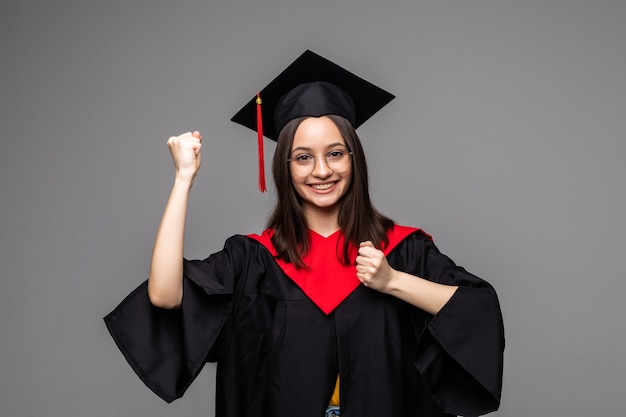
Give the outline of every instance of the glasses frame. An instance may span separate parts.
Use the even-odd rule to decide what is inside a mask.
[[[330,166],[334,164],[329,164],[328,157],[331,153],[338,149],[333,149],[324,154],[312,154],[305,152],[297,155],[305,154],[312,157],[311,163],[307,163],[303,164],[298,162],[295,158],[291,157],[286,159],[288,163],[294,163],[298,170],[303,171],[308,171],[310,168],[311,173],[315,168],[318,157],[323,156],[326,166],[332,169],[334,169]],[[347,146],[341,145],[341,148],[344,148],[346,152],[345,152],[340,160],[336,162],[342,162],[345,156],[351,159],[353,153]]]

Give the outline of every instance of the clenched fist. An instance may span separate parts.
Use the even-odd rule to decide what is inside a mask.
[[[393,278],[395,270],[391,268],[387,261],[386,257],[382,251],[375,248],[371,241],[361,242],[358,251],[358,255],[356,259],[357,278],[366,286],[381,292],[386,292],[389,284]]]
[[[184,133],[178,136],[173,136],[168,139],[167,144],[173,159],[175,165],[177,178],[193,179],[200,168],[201,160],[201,155],[200,151],[201,147],[202,137],[198,131]]]

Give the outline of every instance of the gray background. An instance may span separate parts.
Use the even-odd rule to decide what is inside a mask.
[[[174,174],[165,143],[168,136],[197,128],[204,134],[203,165],[191,199],[186,255],[199,258],[219,249],[230,234],[260,232],[272,203],[273,193],[257,194],[254,133],[228,121],[238,109],[305,49],[311,49],[395,93],[399,97],[359,130],[371,167],[371,189],[376,206],[400,223],[421,226],[433,235],[440,248],[463,266],[493,283],[501,296],[507,339],[503,402],[497,416],[623,416],[626,408],[625,309],[622,300],[626,290],[623,268],[626,201],[626,139],[626,2],[618,0],[431,1],[419,0],[365,2],[361,0],[97,1],[2,0],[0,11],[0,135],[0,234],[0,415],[10,417],[213,416],[214,365],[207,366],[184,398],[168,406],[141,385],[110,339],[101,318],[147,276],[152,241]],[[268,144],[268,164],[273,147]]]

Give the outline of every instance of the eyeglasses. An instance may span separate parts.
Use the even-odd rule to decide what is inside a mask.
[[[301,172],[312,170],[315,165],[317,156],[324,156],[325,161],[327,166],[332,169],[340,169],[344,167],[349,158],[353,153],[346,148],[336,148],[323,155],[314,155],[303,152],[294,152],[291,157],[287,159],[287,161],[293,163],[294,167],[298,169]]]

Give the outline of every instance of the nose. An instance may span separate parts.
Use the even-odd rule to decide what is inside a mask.
[[[332,169],[328,166],[325,155],[316,155],[315,158],[313,172],[312,170],[312,175],[319,178],[326,178],[332,175]]]

